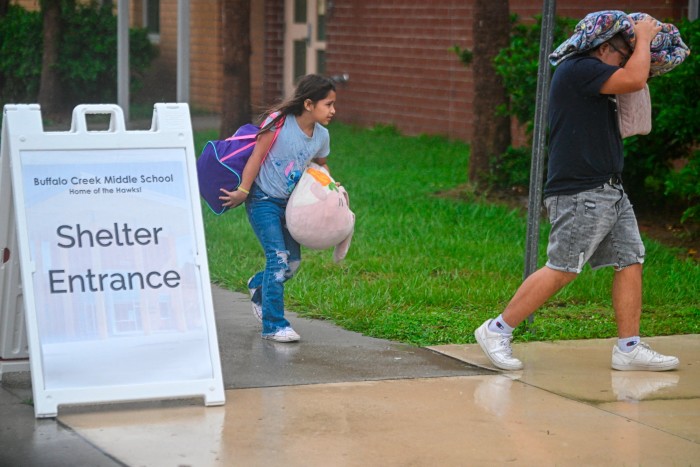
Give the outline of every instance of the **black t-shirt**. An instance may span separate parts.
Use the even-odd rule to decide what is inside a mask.
[[[549,148],[548,175],[544,193],[545,197],[562,194],[574,194],[600,186],[614,174],[621,174],[623,167],[623,157],[622,142],[617,121],[617,106],[614,95],[600,95],[600,88],[618,68],[604,63],[593,56],[576,56],[566,60],[558,66],[553,76],[550,88],[549,105],[549,127],[550,131]]]

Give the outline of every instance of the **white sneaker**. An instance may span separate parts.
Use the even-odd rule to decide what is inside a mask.
[[[261,323],[262,323],[262,305],[258,304],[257,304],[251,300],[251,305],[253,313],[257,320]]]
[[[519,370],[524,367],[521,361],[512,357],[512,350],[511,346],[512,336],[489,331],[488,326],[492,320],[487,320],[474,333],[476,339],[482,350],[496,367],[505,370]]]
[[[249,278],[247,282],[247,286],[251,297],[252,298],[257,289],[258,288],[252,288],[250,287],[250,283],[253,279],[256,276],[253,276]]]
[[[677,357],[673,356],[666,356],[654,351],[645,342],[640,342],[632,351],[627,353],[623,352],[615,345],[612,352],[612,368],[616,370],[627,371],[665,371],[672,370],[678,367],[679,361]]]
[[[258,288],[251,288],[249,284],[254,277],[253,275],[247,282],[248,289],[251,297],[251,304],[253,313],[257,320],[262,323],[262,305],[256,303],[252,301],[254,295]]]
[[[273,340],[277,342],[295,342],[300,340],[300,335],[295,332],[291,327],[286,327],[276,331],[274,334],[263,334],[261,338],[266,339]]]

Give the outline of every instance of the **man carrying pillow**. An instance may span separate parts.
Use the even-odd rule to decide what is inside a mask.
[[[576,278],[587,262],[593,269],[611,265],[615,269],[612,290],[612,301],[618,329],[618,341],[612,351],[612,368],[618,370],[666,371],[677,368],[679,362],[676,357],[659,354],[640,341],[639,330],[642,300],[642,267],[645,251],[632,207],[622,186],[623,152],[622,141],[617,125],[615,95],[638,91],[645,86],[650,70],[650,43],[661,28],[652,17],[634,23],[636,45],[633,52],[619,33],[591,50],[572,55],[559,64],[553,76],[550,91],[549,127],[550,131],[548,175],[544,193],[546,206],[552,227],[547,250],[548,260],[546,265],[528,277],[521,285],[507,306],[498,317],[486,321],[474,332],[477,342],[495,366],[505,370],[522,370],[523,363],[511,355],[512,330],[562,288]]]

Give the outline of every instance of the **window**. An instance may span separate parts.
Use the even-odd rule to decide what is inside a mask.
[[[160,0],[143,0],[143,25],[147,30],[152,43],[159,43],[160,25]]]

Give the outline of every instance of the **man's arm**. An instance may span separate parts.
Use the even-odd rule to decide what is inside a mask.
[[[634,51],[626,64],[614,73],[610,77],[602,86],[600,92],[602,94],[623,94],[641,90],[646,84],[649,74],[651,58],[650,53],[650,45],[652,40],[661,28],[652,17],[648,16],[643,20],[634,24],[634,29],[636,40],[636,45]]]

